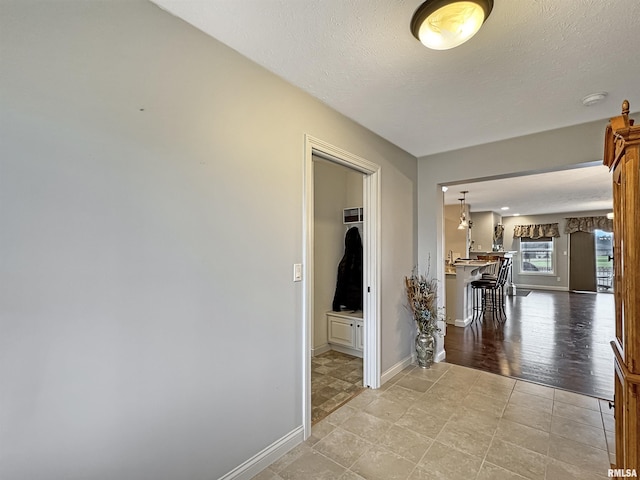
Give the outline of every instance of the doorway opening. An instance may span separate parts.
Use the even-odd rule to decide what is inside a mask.
[[[613,386],[607,374],[613,358],[608,341],[615,322],[612,296],[599,293],[607,291],[613,274],[603,240],[596,240],[601,234],[578,232],[556,238],[537,239],[530,242],[510,241],[516,225],[543,224],[559,221],[562,226],[563,217],[574,214],[571,208],[556,214],[554,206],[547,213],[525,214],[517,217],[510,212],[522,213],[516,201],[522,198],[531,203],[533,196],[552,185],[570,187],[576,183],[594,186],[602,181],[596,171],[602,170],[600,163],[579,165],[564,172],[547,172],[543,178],[536,173],[521,172],[520,177],[488,177],[446,183],[446,192],[442,184],[433,186],[438,198],[442,198],[442,208],[438,215],[437,249],[439,278],[455,287],[454,269],[446,270],[440,266],[459,249],[464,256],[464,236],[458,249],[449,246],[448,230],[459,233],[460,206],[456,199],[460,191],[467,190],[471,192],[467,197],[473,227],[472,232],[476,253],[491,244],[492,228],[486,228],[485,218],[497,213],[505,230],[503,248],[514,252],[514,281],[518,286],[517,291],[506,297],[507,321],[495,327],[490,321],[464,327],[454,327],[455,317],[451,316],[444,343],[448,362],[609,399]],[[455,311],[456,303],[446,295],[447,312]],[[573,373],[574,378],[558,375],[543,375],[560,370]],[[604,175],[603,188],[610,189],[610,178]],[[517,194],[503,195],[505,191],[513,191],[514,185],[518,186]],[[589,176],[593,168],[593,181],[578,180]],[[551,201],[557,197],[550,193],[545,196]],[[509,205],[503,214],[500,205]],[[610,205],[596,210],[611,210]],[[493,207],[489,201],[498,198]],[[559,173],[558,180],[550,177]],[[577,208],[578,216],[584,215]],[[530,376],[535,371],[537,378]]]
[[[362,383],[365,387],[380,388],[380,349],[379,284],[380,270],[379,227],[380,195],[379,166],[366,160],[306,134],[305,141],[304,198],[304,256],[305,274],[303,278],[303,318],[302,379],[303,387],[302,404],[304,435],[305,440],[311,433],[312,406],[311,375],[312,355],[314,351],[314,317],[317,311],[315,305],[316,251],[318,247],[315,243],[315,171],[314,164],[318,161],[327,162],[345,167],[360,174],[362,183],[362,259],[363,281],[362,317],[361,330],[358,338],[362,348]],[[343,325],[342,336],[348,333]],[[325,310],[319,314],[326,317]],[[345,204],[344,208],[354,206]]]
[[[363,307],[363,232],[364,228],[363,207],[363,173],[346,166],[325,159],[313,154],[314,196],[314,245],[312,339],[311,380],[311,412],[313,425],[363,391],[363,330],[364,326]]]

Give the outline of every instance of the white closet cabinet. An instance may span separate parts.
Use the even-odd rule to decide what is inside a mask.
[[[328,341],[332,349],[344,353],[355,356],[362,357],[363,353],[364,324],[361,311],[355,312],[339,312],[329,311],[327,313]]]

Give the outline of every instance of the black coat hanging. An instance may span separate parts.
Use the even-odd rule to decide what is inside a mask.
[[[357,227],[352,227],[347,232],[345,238],[345,252],[343,257],[338,266],[337,283],[333,303],[333,311],[340,311],[342,306],[349,310],[361,310],[363,299],[363,254],[361,238]]]

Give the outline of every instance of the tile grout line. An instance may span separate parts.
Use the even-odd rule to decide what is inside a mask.
[[[481,473],[490,449],[492,445],[496,435],[498,427],[496,427],[495,431],[494,431],[488,446],[487,450],[484,455],[481,462],[480,467],[475,477],[476,480],[477,480]],[[503,415],[507,405],[509,401],[508,399],[503,408],[502,413],[499,420],[498,419],[498,424]],[[472,387],[476,385],[480,376],[478,378]],[[509,399],[510,399],[513,389],[509,395]],[[515,388],[515,382],[514,385]]]
[[[549,426],[549,440],[547,446],[546,455],[545,470],[544,479],[547,480],[548,474],[548,469],[550,461],[549,462],[550,457],[549,454],[551,450],[551,437],[552,433],[551,430],[553,427],[554,412],[555,408],[555,402],[556,390],[554,387],[553,398],[552,409],[551,414],[551,418]]]
[[[480,469],[476,476],[476,480],[477,480],[482,470],[482,468],[486,462],[486,459],[495,439],[498,430],[497,426],[493,434],[486,453],[483,458]],[[512,388],[506,403],[502,410],[502,412],[498,420],[498,425],[500,424],[500,420],[502,420],[504,413],[506,409],[509,404],[511,397],[515,390],[515,385],[518,383],[516,382]],[[508,471],[517,475],[519,474],[508,469],[504,467],[498,466],[498,467]],[[546,474],[546,468],[545,470],[545,476]],[[519,446],[514,444],[512,445]]]

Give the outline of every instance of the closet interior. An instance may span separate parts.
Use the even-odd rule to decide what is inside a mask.
[[[345,166],[314,156],[314,211],[313,334],[311,367],[312,423],[317,422],[348,401],[363,390],[363,336],[365,321],[362,308],[363,262],[362,248],[363,222],[363,174]]]

